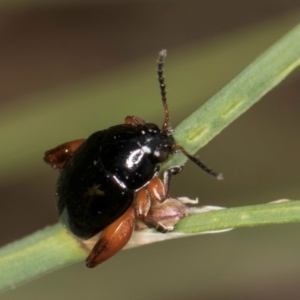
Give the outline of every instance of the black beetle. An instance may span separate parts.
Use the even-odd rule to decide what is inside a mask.
[[[146,218],[153,200],[162,203],[168,196],[169,183],[171,176],[180,172],[183,167],[175,167],[164,172],[163,181],[158,176],[159,164],[166,161],[171,154],[180,151],[208,173],[220,179],[221,175],[208,168],[196,158],[187,153],[182,147],[175,142],[169,123],[169,117],[163,73],[163,66],[166,55],[166,50],[162,50],[159,54],[158,63],[158,76],[165,115],[165,119],[161,129],[156,125],[133,116],[126,117],[124,124],[114,126],[104,130],[95,132],[89,138],[68,142],[46,152],[44,160],[54,168],[61,170],[57,186],[57,205],[60,221],[76,236],[82,239],[88,239],[101,232],[99,239],[86,261],[87,267],[94,267],[112,256],[123,248],[130,238],[135,226],[136,216],[140,219],[149,227],[153,227],[162,232],[169,230],[153,218]]]

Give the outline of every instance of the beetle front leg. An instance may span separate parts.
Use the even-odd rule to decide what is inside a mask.
[[[154,228],[158,231],[163,233],[173,230],[174,226],[165,225],[161,222],[163,219],[160,212],[166,212],[166,208],[168,208],[169,204],[163,205],[164,201],[168,198],[168,195],[171,177],[179,173],[183,170],[183,166],[179,166],[181,167],[176,167],[166,170],[163,175],[163,180],[156,176],[151,180],[147,186],[141,189],[137,192],[136,201],[136,205],[135,207],[138,218],[142,220],[149,228]],[[155,213],[156,210],[151,209],[157,205],[155,203],[159,204],[160,209],[159,213]],[[176,210],[171,207],[172,215]],[[169,211],[165,214],[170,217],[171,213]],[[154,203],[151,203],[151,198],[155,201]]]
[[[124,214],[122,215],[115,221],[103,230],[100,235],[98,242],[97,242],[89,255],[86,260],[86,267],[93,268],[111,257],[121,250],[125,246],[129,240],[131,236],[135,226],[135,214],[133,206],[130,206]]]
[[[77,139],[79,140],[75,140],[65,143],[64,143],[56,147],[45,152],[44,159],[45,162],[49,164],[55,169],[62,169],[65,165],[66,163],[73,154],[78,148],[80,146],[85,142],[85,139]]]
[[[150,228],[154,228],[158,231],[164,233],[170,231],[170,228],[169,228],[161,223],[154,217],[150,214],[149,213],[151,209],[151,208],[154,204],[151,205],[151,201],[150,194],[147,189],[147,188],[144,187],[137,192],[135,204],[135,208],[137,217],[142,220],[142,221],[146,226]],[[162,184],[163,187],[163,184],[159,178],[155,177],[158,180],[154,179],[155,185],[160,185]],[[160,193],[155,192],[158,194]]]
[[[148,189],[153,199],[160,203],[164,201],[168,196],[171,177],[178,174],[183,170],[183,166],[179,166],[181,167],[174,167],[164,171],[163,176],[163,180],[162,180],[156,176],[152,179],[148,185]]]
[[[160,203],[164,201],[167,197],[167,191],[165,186],[162,180],[156,176],[149,182],[149,183],[147,187],[150,194],[153,199]]]
[[[167,198],[163,203],[153,202],[147,214],[143,219],[143,225],[139,221],[136,226],[136,230],[141,230],[145,229],[145,225],[148,227],[156,228],[157,231],[164,233],[169,232],[173,230],[175,226],[180,220],[189,215],[189,209],[183,202],[186,201],[193,201],[190,199],[186,199],[184,198],[182,202],[181,198]],[[192,202],[195,204],[195,201]]]
[[[170,185],[171,177],[178,174],[182,172],[184,168],[184,166],[177,166],[164,171],[163,176],[163,183],[165,187],[166,193],[168,196]]]

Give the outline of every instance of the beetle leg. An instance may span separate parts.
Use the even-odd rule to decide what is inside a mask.
[[[168,197],[170,182],[172,175],[175,175],[179,173],[183,170],[183,166],[179,166],[181,167],[174,167],[164,171],[163,178],[163,180],[162,180],[156,176],[152,179],[148,185],[148,190],[152,198],[157,201],[161,203],[162,202]]]
[[[166,191],[166,195],[168,196],[170,184],[171,178],[174,175],[176,175],[183,171],[181,170],[185,167],[181,166],[177,166],[164,171],[163,176],[163,183]]]
[[[168,198],[162,203],[157,203],[159,202],[152,203],[151,207],[147,214],[147,216],[143,219],[143,223],[149,227],[154,227],[158,231],[164,233],[172,231],[177,223],[183,218],[189,215],[189,209],[185,204],[181,202],[181,199],[175,198]],[[136,229],[139,230],[145,229],[145,227],[139,223],[137,223]]]
[[[124,121],[124,124],[139,125],[145,125],[146,123],[147,122],[142,119],[138,117],[134,116],[127,116]]]
[[[156,176],[149,182],[149,183],[147,187],[150,194],[153,199],[160,203],[164,201],[167,197],[166,187],[165,186],[162,180]]]
[[[142,188],[138,192],[137,191],[135,208],[137,217],[142,220],[142,221],[147,227],[151,228],[155,228],[157,231],[162,232],[167,232],[171,230],[165,226],[161,223],[154,217],[150,214],[149,213],[151,210],[151,202],[150,195],[147,189],[146,188]],[[156,177],[159,181],[158,177]]]
[[[103,262],[111,257],[121,250],[125,246],[129,240],[131,236],[134,229],[135,223],[135,215],[133,206],[130,206],[124,214],[122,215],[115,221],[103,230],[100,235],[98,242],[97,242],[89,255],[86,260],[87,267],[92,268]]]
[[[135,207],[137,216],[142,219],[147,215],[149,211],[151,206],[151,202],[149,193],[147,189],[145,188],[141,188],[137,193],[136,198],[136,202]]]
[[[80,139],[72,141],[60,145],[56,147],[45,152],[44,159],[45,162],[49,164],[55,169],[62,169],[65,165],[65,164],[77,149],[80,145],[84,143],[85,139]]]
[[[171,176],[180,173],[183,169],[182,165],[181,167],[176,167],[166,170],[163,175],[163,180],[162,180],[156,176],[149,182],[148,186],[141,189],[137,192],[136,201],[136,208],[135,206],[137,216],[150,228],[154,228],[160,232],[167,232],[172,230],[174,226],[173,227],[165,225],[160,222],[161,216],[152,212],[156,211],[153,208],[158,205],[160,208],[164,207],[168,208],[169,204],[163,205],[164,201],[167,199]],[[157,204],[151,203],[150,194],[152,199],[156,201]],[[167,209],[161,209],[161,211],[165,211]]]

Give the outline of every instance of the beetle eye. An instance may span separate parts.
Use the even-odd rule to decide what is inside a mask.
[[[168,159],[169,153],[168,151],[162,150],[157,150],[154,152],[154,156],[156,160],[156,163],[160,163],[166,161]]]

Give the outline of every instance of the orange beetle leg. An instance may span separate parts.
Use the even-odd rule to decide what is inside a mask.
[[[60,145],[56,147],[45,152],[44,159],[45,162],[49,164],[55,169],[62,169],[65,165],[66,163],[80,145],[84,143],[85,139],[79,139],[77,140],[71,141]]]
[[[150,197],[148,192],[146,188],[143,188],[137,192],[136,201],[135,207],[137,216],[141,219],[143,220],[144,218],[148,213],[150,209],[151,203]]]
[[[154,228],[158,231],[161,232],[165,232],[170,231],[164,224],[160,222],[159,218],[155,218],[157,217],[151,213],[153,209],[156,205],[162,205],[157,202],[151,205],[151,201],[149,193],[146,188],[143,188],[137,192],[136,200],[136,204],[135,208],[137,217],[142,221],[142,225],[137,222],[137,229],[143,229],[143,224],[150,228]]]
[[[139,125],[144,125],[147,123],[144,120],[138,117],[134,116],[127,116],[124,121],[124,124]]]
[[[87,267],[92,268],[103,262],[111,257],[121,250],[125,246],[129,240],[131,236],[134,229],[135,223],[135,216],[134,209],[131,205],[126,212],[122,215],[115,221],[102,231],[100,235],[99,240],[95,245],[88,257],[87,256],[86,263]]]
[[[151,207],[146,217],[147,224],[152,224],[152,226],[156,228],[157,231],[164,233],[168,232],[173,230],[175,225],[183,218],[187,216],[189,213],[188,207],[179,200],[175,198],[168,198],[162,203],[157,202],[153,205]]]
[[[166,189],[164,184],[161,179],[159,179],[156,175],[150,182],[148,185],[148,190],[152,198],[157,201],[161,203],[162,202],[167,198]]]

